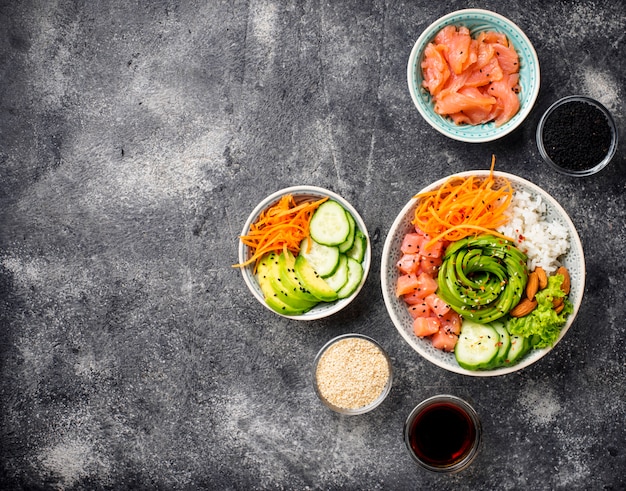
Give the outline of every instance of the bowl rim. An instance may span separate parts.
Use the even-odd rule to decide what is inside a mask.
[[[393,305],[393,299],[389,297],[389,280],[386,273],[389,269],[390,251],[393,234],[398,228],[407,213],[416,206],[417,200],[414,196],[408,201],[397,215],[389,230],[383,246],[381,265],[381,285],[385,306],[394,325],[404,340],[421,356],[435,365],[448,371],[464,375],[476,377],[487,377],[504,375],[521,370],[537,362],[557,346],[574,322],[580,309],[584,293],[586,270],[583,247],[577,231],[570,217],[558,202],[548,193],[537,185],[519,176],[500,171],[493,171],[494,178],[501,177],[520,182],[529,190],[540,195],[556,210],[568,227],[573,232],[570,236],[570,244],[580,253],[580,285],[577,291],[577,296],[571,299],[573,306],[573,311],[568,318],[553,346],[535,350],[535,356],[531,358],[527,357],[515,365],[489,370],[468,370],[458,366],[451,366],[442,362],[425,351],[421,349],[407,333],[394,312]],[[452,177],[466,177],[470,176],[487,177],[491,171],[487,170],[471,170],[451,174],[436,181],[424,187],[416,194],[435,189]]]
[[[551,104],[541,117],[537,126],[536,133],[536,143],[543,160],[560,173],[568,176],[579,177],[590,176],[599,172],[609,164],[615,155],[618,144],[618,131],[616,123],[611,112],[600,101],[588,96],[576,94],[563,97]],[[545,124],[551,114],[558,108],[570,102],[584,102],[593,106],[600,110],[606,118],[611,132],[611,145],[607,154],[603,160],[591,168],[580,171],[569,170],[560,166],[551,159],[546,150],[543,140],[543,132]]]
[[[245,221],[240,235],[245,235],[254,221],[262,211],[286,194],[293,194],[303,196],[327,196],[337,201],[347,210],[351,213],[361,231],[367,238],[365,254],[362,262],[363,270],[363,277],[357,289],[348,297],[331,302],[322,302],[303,314],[297,315],[286,315],[275,311],[266,303],[251,272],[251,266],[239,268],[249,290],[257,300],[261,304],[271,312],[285,318],[303,321],[318,320],[335,314],[352,302],[360,292],[365,284],[368,276],[371,264],[371,242],[365,222],[355,208],[342,196],[330,190],[318,186],[308,185],[296,185],[280,189],[270,194],[258,203]],[[247,258],[248,247],[238,239],[238,263],[243,263]],[[323,305],[324,309],[318,309],[318,305]]]
[[[320,401],[328,408],[337,413],[350,416],[365,414],[377,408],[386,399],[390,392],[393,384],[393,368],[390,356],[380,343],[369,336],[358,333],[347,333],[335,337],[326,342],[318,352],[314,359],[312,373],[312,381],[315,392]],[[380,395],[373,401],[367,405],[356,409],[344,408],[336,406],[325,399],[320,392],[317,383],[317,368],[323,354],[333,345],[342,340],[352,338],[361,339],[369,342],[378,348],[386,359],[389,371],[389,376],[384,388]]]
[[[485,143],[499,139],[513,132],[525,121],[532,110],[538,97],[540,88],[540,71],[539,60],[535,49],[529,38],[519,26],[511,20],[504,16],[491,10],[476,8],[468,8],[451,12],[437,19],[426,27],[415,42],[411,51],[407,65],[407,82],[412,101],[425,121],[438,132],[452,139],[469,143]],[[515,121],[511,120],[506,123],[496,132],[492,135],[479,137],[452,133],[437,124],[431,119],[431,115],[426,111],[421,100],[414,91],[415,68],[422,51],[430,39],[453,18],[462,15],[473,15],[471,14],[491,16],[504,23],[522,39],[531,55],[535,74],[537,80],[535,88],[531,93],[527,105],[522,107],[514,117]],[[475,127],[474,124],[467,127]]]

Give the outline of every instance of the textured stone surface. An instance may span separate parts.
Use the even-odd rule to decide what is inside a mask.
[[[0,2],[0,482],[4,489],[620,489],[626,488],[626,383],[625,340],[626,144],[622,144],[611,167],[586,180],[563,178],[542,165],[533,138],[540,112],[559,97],[575,93],[595,96],[612,110],[625,136],[625,5],[612,0],[549,2],[534,0],[483,3],[515,21],[532,40],[541,61],[542,85],[536,108],[516,133],[491,144],[471,145],[450,140],[432,131],[413,107],[405,82],[405,66],[414,41],[429,23],[466,2],[320,1],[135,1],[59,2]],[[425,184],[454,172],[486,167],[495,153],[498,169],[523,176],[550,192],[570,214],[584,244],[588,277],[582,309],[572,329],[551,354],[517,374],[496,378],[470,378],[448,373],[420,358],[399,336],[385,310],[379,280],[382,245],[391,222],[407,200]],[[345,311],[327,320],[300,323],[275,316],[253,299],[235,268],[237,236],[250,211],[265,195],[292,184],[317,184],[342,194],[359,210],[372,236],[373,266],[363,292]],[[350,418],[329,413],[316,398],[311,385],[311,363],[318,349],[331,337],[351,330],[373,336],[386,347],[394,363],[395,384],[386,402],[371,414]],[[402,444],[402,425],[414,404],[441,391],[470,399],[483,419],[484,445],[473,467],[451,478],[428,474],[413,466]]]

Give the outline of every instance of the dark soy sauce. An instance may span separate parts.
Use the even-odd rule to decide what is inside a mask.
[[[474,443],[477,430],[471,418],[462,408],[447,402],[439,402],[426,407],[421,413],[417,415],[409,430],[409,443],[416,456],[425,463],[434,467],[444,467],[452,465],[464,458],[469,452]]]

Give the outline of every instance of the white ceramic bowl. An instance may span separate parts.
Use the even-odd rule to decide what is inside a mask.
[[[521,125],[531,111],[538,95],[540,84],[540,72],[538,58],[531,42],[520,28],[508,19],[494,12],[480,9],[466,9],[450,13],[433,22],[418,38],[411,52],[407,67],[407,79],[411,97],[419,112],[428,123],[439,132],[453,139],[473,143],[489,142],[507,135]],[[520,109],[516,115],[506,123],[498,127],[492,122],[479,125],[457,125],[450,119],[436,113],[430,94],[422,85],[423,79],[421,64],[426,46],[431,42],[439,31],[449,25],[466,26],[473,36],[482,31],[496,31],[506,35],[518,54],[520,66]]]
[[[367,278],[371,261],[371,250],[370,241],[366,226],[362,218],[350,203],[339,195],[333,192],[319,187],[302,185],[282,189],[270,195],[260,202],[248,217],[241,232],[242,237],[248,233],[252,224],[257,220],[261,212],[275,203],[284,195],[291,194],[298,202],[315,200],[327,196],[339,203],[352,214],[358,227],[367,239],[367,245],[362,263],[363,269],[363,277],[359,286],[349,297],[332,302],[321,302],[307,312],[299,315],[284,315],[272,310],[265,301],[257,279],[253,273],[253,266],[250,265],[241,269],[244,280],[253,296],[264,306],[278,315],[298,320],[317,320],[334,314],[346,307],[358,294],[362,288]],[[251,255],[250,248],[239,241],[238,251],[239,263],[245,262]]]
[[[422,356],[436,365],[449,371],[472,376],[493,376],[511,373],[531,365],[547,354],[553,348],[533,349],[515,365],[490,370],[474,371],[463,369],[457,363],[453,353],[448,353],[434,348],[429,339],[419,338],[413,333],[412,320],[404,300],[395,296],[395,288],[399,274],[396,264],[401,256],[400,245],[405,234],[414,229],[412,222],[417,201],[414,197],[404,207],[393,222],[386,238],[382,254],[381,281],[384,300],[390,317],[401,336]],[[522,178],[506,173],[496,171],[493,176],[508,179],[515,190],[523,190],[534,196],[540,196],[547,207],[547,219],[561,224],[568,230],[570,246],[569,251],[559,260],[569,271],[571,278],[571,289],[569,297],[574,307],[565,324],[555,345],[560,341],[574,321],[582,300],[585,280],[585,265],[582,245],[575,227],[567,214],[554,198],[534,184]],[[463,177],[472,175],[485,178],[489,175],[489,171],[477,170],[464,172],[454,175]],[[418,194],[436,189],[450,177],[446,177],[422,189]]]

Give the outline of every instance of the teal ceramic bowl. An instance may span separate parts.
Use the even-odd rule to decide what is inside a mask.
[[[473,143],[482,143],[492,141],[507,135],[521,125],[534,106],[540,87],[540,71],[537,55],[529,39],[518,26],[506,18],[494,12],[478,9],[466,9],[449,13],[431,24],[420,36],[416,42],[410,55],[407,68],[407,77],[410,94],[419,112],[430,125],[441,133],[453,139]],[[451,119],[436,113],[429,93],[423,86],[423,78],[421,66],[424,50],[440,30],[449,25],[466,26],[473,37],[483,31],[495,31],[505,34],[517,52],[520,63],[520,110],[511,120],[498,127],[492,122],[479,125],[457,125]]]

